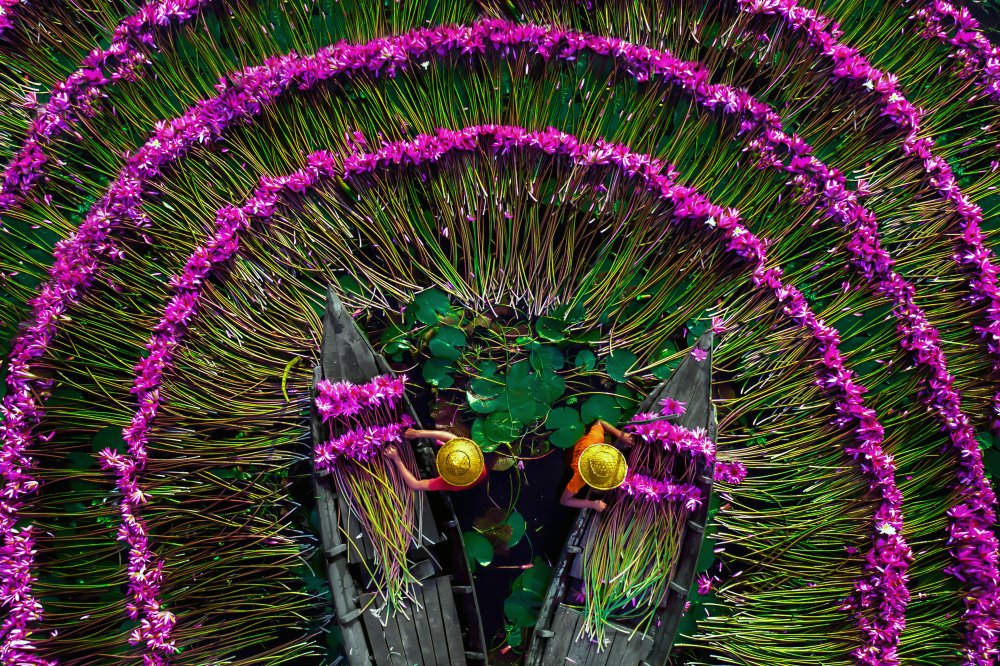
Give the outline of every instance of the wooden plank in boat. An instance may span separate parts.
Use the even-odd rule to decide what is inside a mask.
[[[361,596],[361,603],[362,607],[368,606],[363,614],[365,628],[368,639],[376,664],[383,665],[391,664],[389,646],[385,637],[385,632],[380,620],[374,613],[375,603],[371,603],[375,595],[368,593]]]
[[[450,579],[446,576],[440,576],[438,580],[438,592],[446,642],[450,658],[452,664],[461,665],[466,664],[465,649],[461,634],[461,628]]]
[[[429,587],[436,597],[436,584],[432,579],[424,582],[423,586],[415,586],[414,591],[416,602],[411,606],[414,627],[418,638],[421,656],[421,660],[414,662],[429,666],[437,664],[434,646],[436,641],[430,625],[429,616],[425,600],[425,592]]]
[[[577,613],[577,620],[572,633],[573,637],[565,658],[567,666],[585,666],[589,654],[597,650],[597,645],[592,638],[585,634],[581,635],[585,621],[585,617],[583,613]]]
[[[441,611],[441,605],[439,599],[438,589],[441,579],[447,577],[441,576],[424,581],[423,594],[427,620],[429,627],[429,633],[436,656],[436,664],[450,664],[446,638],[445,634],[446,630]]]
[[[579,612],[560,603],[556,611],[552,626],[553,636],[547,643],[542,664],[562,665],[565,661],[565,657],[575,637],[575,632],[581,616]]]
[[[416,604],[411,602],[405,612],[396,613],[394,616],[399,630],[405,663],[406,665],[411,666],[414,664],[423,664],[423,659],[420,644],[418,636],[415,616]]]
[[[390,664],[393,666],[408,666],[405,657],[405,650],[399,625],[399,621],[407,621],[400,613],[392,613],[389,616],[384,629],[385,641],[389,648]]]
[[[628,666],[637,665],[649,655],[653,646],[653,640],[647,635],[637,635],[630,641],[626,641],[626,650],[624,655],[618,663],[622,666]]]

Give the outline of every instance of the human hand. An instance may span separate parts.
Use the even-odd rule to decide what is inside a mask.
[[[591,502],[591,508],[595,511],[599,513],[604,511],[607,507],[606,503],[602,500],[595,500]]]
[[[393,460],[399,460],[399,454],[395,446],[390,445],[385,448],[384,452],[387,457]]]
[[[629,447],[634,446],[635,442],[634,435],[627,433],[623,432],[619,438],[622,443]]]
[[[419,437],[418,431],[412,428],[408,428],[403,434],[403,437],[407,439],[413,439]]]

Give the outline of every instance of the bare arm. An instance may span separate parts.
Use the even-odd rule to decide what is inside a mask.
[[[404,437],[408,439],[423,438],[436,440],[440,443],[446,442],[458,437],[452,433],[441,430],[427,430],[415,429],[409,428],[404,433]]]
[[[606,508],[606,504],[601,500],[590,500],[574,497],[574,493],[565,488],[560,498],[560,504],[568,507],[580,509],[593,509],[598,512],[602,512]]]
[[[425,491],[429,490],[430,481],[423,479],[417,479],[401,460],[398,451],[392,446],[388,446],[385,451],[386,457],[393,461],[408,488],[415,491]]]
[[[631,435],[623,432],[606,421],[599,419],[599,421],[606,431],[607,431],[615,438],[628,446],[632,446],[634,442]]]

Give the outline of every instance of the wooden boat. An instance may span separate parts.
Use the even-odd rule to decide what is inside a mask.
[[[349,666],[474,665],[487,665],[486,647],[475,589],[465,552],[461,530],[447,493],[419,493],[414,532],[416,539],[408,555],[412,569],[423,584],[413,589],[416,600],[406,611],[384,617],[374,614],[378,603],[371,603],[378,593],[366,573],[365,559],[371,567],[372,547],[343,500],[339,497],[329,475],[313,475],[322,541],[338,626],[342,633]],[[323,333],[321,364],[314,369],[314,385],[322,379],[363,383],[380,374],[393,373],[384,359],[376,352],[332,290],[328,294]],[[433,444],[417,440],[414,445],[419,471],[424,478],[435,476]],[[321,420],[314,407],[311,420],[313,441],[322,436]],[[419,424],[419,419],[408,399],[405,406]]]
[[[592,510],[581,510],[573,525],[542,606],[525,661],[526,666],[659,666],[666,664],[677,632],[689,591],[694,581],[696,564],[703,540],[713,482],[713,470],[709,464],[698,458],[695,482],[705,499],[695,511],[689,514],[667,592],[647,632],[636,632],[634,626],[620,624],[608,629],[608,642],[600,652],[596,643],[584,635],[578,639],[585,615],[566,602],[572,579],[580,575],[585,540],[601,516]],[[655,411],[661,399],[672,397],[688,404],[685,413],[675,422],[689,428],[706,428],[714,441],[717,429],[716,417],[711,401],[712,334],[710,330],[698,340],[695,346],[706,351],[709,356],[700,363],[688,354],[670,377],[659,385],[640,406],[639,412]]]

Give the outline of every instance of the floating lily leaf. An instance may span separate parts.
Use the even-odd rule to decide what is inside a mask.
[[[506,522],[511,528],[511,535],[508,542],[508,546],[514,546],[522,540],[526,530],[526,523],[524,517],[517,511],[515,510],[507,517]]]
[[[565,391],[565,380],[550,369],[547,369],[538,375],[537,382],[537,397],[540,403],[551,404],[561,397]]]
[[[624,384],[620,384],[615,387],[616,400],[621,409],[627,412],[636,407],[639,401],[634,392],[630,390]]]
[[[503,411],[496,411],[488,416],[484,425],[484,433],[489,440],[500,443],[510,443],[516,438],[520,430],[509,412]]]
[[[585,349],[577,353],[574,363],[576,367],[585,370],[592,370],[596,367],[597,361],[596,355],[592,351]]]
[[[474,568],[475,562],[483,566],[488,566],[492,561],[494,554],[494,548],[487,538],[475,531],[468,531],[463,533],[463,537],[469,562],[470,567]]]
[[[450,373],[455,372],[455,367],[450,360],[433,357],[423,364],[422,369],[423,377],[428,383],[441,389],[452,387],[454,379]]]
[[[396,322],[390,322],[383,333],[380,339],[380,343],[384,353],[391,355],[410,348],[410,344],[406,337],[407,333]]]
[[[530,372],[530,366],[528,362],[523,360],[515,363],[508,369],[505,382],[508,390],[517,389],[533,389],[534,377]]]
[[[478,395],[467,390],[466,394],[468,405],[475,412],[481,414],[489,414],[496,410],[499,403],[497,398],[490,398]]]
[[[578,440],[582,437],[585,431],[585,426],[581,423],[574,423],[556,430],[549,436],[549,440],[552,445],[558,448],[565,449],[573,447]]]
[[[581,418],[584,424],[589,424],[599,418],[603,419],[613,424],[617,423],[621,416],[621,409],[617,401],[616,397],[605,394],[593,395],[585,401],[581,408]]]
[[[514,590],[510,596],[504,602],[504,613],[507,619],[517,627],[533,627],[538,619],[539,610],[541,606],[541,599],[525,590]]]
[[[530,364],[537,372],[542,372],[546,369],[557,371],[562,369],[565,363],[563,355],[556,347],[549,345],[541,345],[531,350],[530,356]]]
[[[460,347],[466,346],[466,335],[461,329],[451,326],[442,326],[428,344],[429,350],[434,356],[454,361],[459,359],[461,352]]]
[[[488,453],[496,450],[500,443],[491,439],[486,433],[486,420],[483,418],[477,418],[474,422],[470,430],[472,439],[477,443],[484,452]]]
[[[507,398],[506,403],[512,419],[519,424],[526,424],[531,422],[535,418],[538,411],[538,404],[535,399],[536,391],[529,388],[510,388],[506,393]],[[497,401],[502,402],[502,399]]]
[[[667,379],[680,364],[683,357],[678,357],[672,360],[665,362],[660,362],[661,359],[671,356],[677,353],[677,348],[673,343],[668,341],[656,356],[658,365],[652,369],[652,373],[656,378],[662,380]]]
[[[415,296],[411,307],[416,307],[415,315],[419,321],[427,325],[432,325],[438,322],[441,317],[448,314],[451,309],[449,298],[444,292],[436,288],[431,288],[420,293]]]
[[[525,571],[514,580],[513,589],[518,590],[522,590],[541,599],[548,589],[554,574],[553,568],[547,564],[540,558],[535,557],[531,567],[524,570]]]
[[[581,321],[585,318],[586,314],[584,307],[580,304],[575,304],[571,308],[569,304],[562,304],[552,309],[549,315],[554,318],[561,319],[567,322],[575,323]]]
[[[538,319],[536,323],[536,329],[540,337],[553,342],[559,342],[566,339],[566,322],[557,318],[545,316]]]
[[[503,375],[495,375],[497,367],[495,363],[487,361],[480,364],[478,368],[479,376],[475,377],[470,380],[470,389],[476,394],[488,398],[493,398],[499,395],[504,390],[506,379]]]
[[[552,410],[546,419],[544,424],[546,428],[556,430],[578,424],[582,427],[580,415],[577,409],[566,407],[560,407]]]
[[[627,372],[634,366],[638,359],[635,354],[627,350],[618,349],[612,352],[608,357],[606,361],[606,365],[608,374],[614,381],[622,383],[627,381]]]

